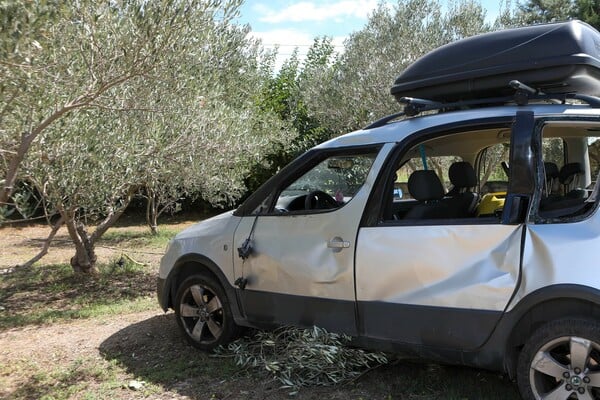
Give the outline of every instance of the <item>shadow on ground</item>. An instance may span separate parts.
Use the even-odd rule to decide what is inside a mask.
[[[67,320],[94,315],[94,309],[104,306],[108,307],[120,302],[125,302],[154,296],[156,289],[156,273],[135,265],[131,268],[119,266],[115,264],[105,264],[100,274],[88,276],[74,273],[69,264],[57,264],[38,267],[18,269],[0,276],[0,305],[3,309],[0,313],[0,332],[15,327],[46,323],[50,321]]]
[[[101,355],[108,361],[115,360],[137,379],[161,386],[166,390],[193,399],[246,399],[252,397],[259,389],[262,398],[280,398],[283,393],[279,391],[276,383],[268,380],[258,385],[253,377],[244,371],[240,371],[230,358],[217,358],[194,348],[187,344],[179,332],[173,313],[153,317],[127,327],[117,332],[100,344]],[[276,397],[268,397],[271,392],[277,392]]]
[[[379,368],[364,375],[357,380],[348,384],[325,388],[302,388],[298,394],[292,397],[288,395],[290,389],[280,389],[278,384],[256,371],[240,371],[230,358],[217,358],[197,350],[187,344],[179,332],[173,313],[171,313],[154,317],[126,327],[105,340],[100,347],[101,353],[106,360],[115,360],[137,378],[162,387],[167,391],[194,399],[226,399],[230,400],[253,399],[324,399],[332,400],[361,399],[380,399],[384,400],[401,399],[419,400],[424,399],[519,399],[516,386],[502,375],[467,368],[442,366],[410,361],[397,362]]]

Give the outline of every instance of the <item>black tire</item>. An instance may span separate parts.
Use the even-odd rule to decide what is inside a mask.
[[[571,318],[552,321],[537,329],[526,343],[519,356],[517,368],[517,378],[519,389],[523,398],[528,400],[547,399],[600,399],[600,323],[592,320]]]
[[[194,275],[184,280],[176,292],[175,311],[177,321],[187,341],[195,347],[205,351],[209,351],[221,345],[225,345],[233,340],[239,335],[240,329],[234,322],[229,301],[221,285],[212,277],[201,275]]]

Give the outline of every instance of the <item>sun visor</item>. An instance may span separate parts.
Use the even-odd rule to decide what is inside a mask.
[[[457,41],[441,47],[427,54],[416,61],[397,77],[391,91],[397,100],[403,97],[413,97],[445,102],[510,95],[515,91],[509,87],[509,81],[516,80],[547,93],[576,93],[600,96],[600,33],[588,24],[576,20],[567,22],[536,25],[488,33]]]

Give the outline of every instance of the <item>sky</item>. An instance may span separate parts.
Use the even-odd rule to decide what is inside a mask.
[[[291,55],[295,47],[298,47],[300,56],[304,55],[316,36],[328,36],[332,37],[337,50],[342,51],[344,39],[351,33],[361,29],[366,23],[370,12],[377,6],[378,0],[246,0],[241,9],[240,23],[251,25],[253,36],[261,39],[265,48],[279,47],[276,69],[278,69],[282,62]],[[499,12],[500,4],[498,0],[481,0],[480,2],[486,11],[488,20],[493,21]],[[439,0],[443,5],[447,0]]]

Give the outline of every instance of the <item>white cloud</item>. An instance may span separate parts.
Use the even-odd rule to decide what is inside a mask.
[[[352,17],[362,19],[366,19],[368,15],[377,5],[377,0],[343,0],[325,4],[305,1],[296,3],[280,10],[275,10],[263,4],[258,4],[253,9],[262,16],[258,19],[262,22],[273,23],[295,22],[318,21],[333,20],[339,23],[344,18]]]

